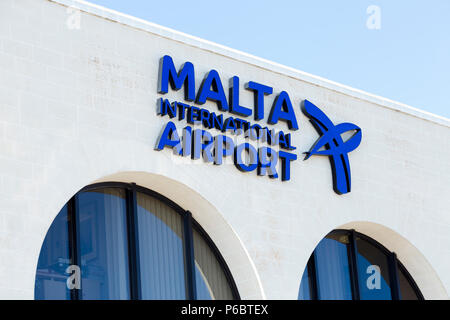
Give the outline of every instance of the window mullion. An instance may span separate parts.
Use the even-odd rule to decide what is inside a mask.
[[[130,296],[132,300],[139,300],[141,297],[140,274],[139,259],[139,241],[138,237],[137,216],[137,199],[136,186],[133,182],[130,189],[126,190],[127,208],[127,228],[128,240],[129,262],[130,286]]]
[[[77,197],[76,195],[70,199],[68,203],[68,208],[69,222],[68,224],[69,230],[70,263],[80,268],[81,272],[81,260],[79,248],[80,248],[79,243],[78,218],[77,209]],[[82,296],[81,293],[81,287],[80,285],[80,289],[71,289],[70,294],[71,300],[80,300]],[[80,279],[79,280],[81,284],[81,274],[79,274]]]
[[[187,298],[189,300],[196,300],[196,292],[195,269],[195,261],[193,241],[193,237],[192,216],[191,212],[186,211],[184,215],[184,248],[185,252],[184,254],[185,258],[186,272]]]
[[[389,256],[389,270],[391,286],[391,292],[392,300],[400,300],[400,294],[399,287],[400,289],[398,278],[399,280],[398,274],[397,259],[396,255],[393,251]]]
[[[353,300],[360,300],[359,283],[357,261],[357,252],[356,237],[355,232],[354,230],[350,230],[349,239],[349,244],[348,253],[350,270],[350,274],[352,289],[352,294]]]

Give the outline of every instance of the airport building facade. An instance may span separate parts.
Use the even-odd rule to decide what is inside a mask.
[[[0,299],[407,299],[448,299],[450,285],[450,123],[448,119],[188,35],[82,1],[64,0],[1,0],[0,9]]]

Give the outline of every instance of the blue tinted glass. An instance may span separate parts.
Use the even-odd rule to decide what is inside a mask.
[[[47,233],[39,257],[35,285],[35,299],[43,300],[52,299],[50,300],[70,299],[70,291],[67,289],[66,282],[69,275],[65,272],[70,263],[68,225],[67,204],[58,214]]]
[[[204,237],[194,228],[193,231],[193,238],[196,275],[196,289],[197,299],[206,300],[230,300],[234,298],[229,282],[222,266],[217,259],[214,252]]]
[[[77,197],[79,238],[81,261],[81,272],[82,276],[81,289],[83,299],[129,299],[129,285],[128,252],[126,225],[126,210],[125,191],[117,188],[108,188],[90,192],[82,192]]]
[[[196,286],[196,290],[197,300],[212,300],[211,291],[203,274],[196,265],[195,272],[197,273],[195,274]]]
[[[310,291],[309,279],[308,266],[306,266],[302,276],[299,293],[298,294],[298,300],[311,300]]]
[[[347,249],[348,239],[347,235],[330,235],[329,237],[323,239],[316,248],[314,254],[315,258],[318,296],[319,300],[351,300],[352,296],[348,257]]]
[[[144,194],[138,193],[137,197],[139,249],[141,287],[142,299],[186,299],[185,272],[183,246],[183,222],[181,216],[170,207],[157,199]]]
[[[358,237],[356,240],[357,252],[358,278],[360,293],[360,300],[391,300],[391,294],[388,262],[388,258],[385,253],[370,243]]]

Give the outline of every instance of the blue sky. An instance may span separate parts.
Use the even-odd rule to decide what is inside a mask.
[[[450,118],[450,103],[448,97],[450,93],[450,0],[353,0],[277,1],[251,0],[203,1],[89,0],[94,3],[174,29],[267,59],[356,88],[413,106],[445,117]],[[367,8],[372,5],[378,6],[380,14],[380,29],[369,29],[366,24],[368,19],[374,23],[373,11],[367,12]]]

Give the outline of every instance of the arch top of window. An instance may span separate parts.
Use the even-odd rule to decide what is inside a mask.
[[[401,284],[410,286],[410,298],[413,293],[419,301],[425,299],[414,280],[405,267],[393,252],[374,239],[353,229],[335,229],[328,233],[321,241],[315,249],[308,261],[307,265],[303,273],[299,291],[299,299],[320,299],[320,285],[317,272],[318,269],[316,253],[317,248],[322,244],[325,239],[335,240],[336,242],[341,244],[340,263],[345,260],[348,265],[344,273],[348,273],[346,280],[340,280],[348,283],[351,293],[351,299],[358,300],[362,298],[363,292],[361,292],[360,274],[364,263],[364,258],[358,251],[357,242],[361,241],[367,245],[371,246],[386,257],[386,261],[387,270],[382,270],[390,275],[388,281],[392,281],[391,295],[390,299],[400,299],[400,282],[404,282]],[[335,293],[339,291],[335,288]],[[323,260],[325,257],[319,257]]]
[[[386,247],[376,240],[368,236],[353,229],[335,229],[328,233],[325,237],[341,234],[342,235],[358,237],[369,242],[374,245],[384,253],[387,255],[392,254],[393,252],[386,248]]]
[[[104,219],[110,223],[109,232],[120,230],[126,236],[113,237],[112,242],[127,242],[124,244],[116,243],[114,247],[119,247],[120,255],[128,258],[122,260],[122,264],[111,268],[122,268],[122,279],[129,278],[111,286],[129,287],[121,297],[135,299],[144,298],[141,285],[140,266],[143,262],[139,247],[150,241],[165,241],[149,237],[139,238],[139,232],[146,233],[147,228],[153,223],[164,224],[156,215],[149,220],[146,212],[161,211],[162,215],[170,214],[174,215],[171,221],[180,220],[175,222],[176,232],[171,233],[163,232],[160,236],[171,236],[170,245],[178,241],[181,252],[178,258],[170,257],[184,264],[179,272],[184,273],[187,299],[194,299],[199,295],[203,298],[240,299],[236,284],[228,267],[220,252],[205,230],[193,218],[191,213],[163,195],[133,183],[117,182],[102,182],[89,185],[81,189],[70,199],[57,216],[48,231],[42,247],[39,259],[50,260],[56,244],[45,245],[47,242],[60,238],[68,238],[55,247],[67,247],[65,258],[55,257],[51,267],[48,263],[41,268],[37,265],[35,298],[47,298],[37,293],[45,289],[45,281],[58,281],[62,283],[67,277],[64,273],[63,267],[55,269],[54,264],[74,265],[78,266],[93,277],[99,272],[97,266],[87,270],[86,253],[81,257],[81,248],[88,242],[98,243],[99,239],[104,233],[100,230],[94,234],[92,239],[81,239],[80,230],[86,227],[86,213],[80,221],[81,210],[90,210],[94,213],[99,210],[103,212]],[[60,299],[80,299],[82,290],[75,288],[68,288],[57,297],[50,297]],[[99,206],[94,203],[91,209],[86,209],[86,201],[92,203],[98,197],[89,193],[97,193],[102,197],[115,197],[113,205],[110,199],[101,200]],[[139,203],[138,199],[147,196],[158,201],[146,208]],[[113,215],[122,217],[117,222],[105,216],[111,208],[124,212]],[[57,227],[59,234],[55,237],[50,234],[56,222],[60,223]],[[212,287],[221,292],[211,294],[201,292]],[[146,226],[138,226],[139,215],[146,224]],[[211,284],[203,282],[211,280],[207,276],[212,277],[216,283]],[[85,237],[93,233],[85,231],[81,234]],[[160,250],[160,244],[158,246],[148,250]],[[196,274],[202,275],[202,279],[196,279]],[[201,248],[199,252],[194,251],[194,247]],[[164,206],[172,209],[164,212]],[[102,254],[94,251],[89,255]],[[221,278],[222,283],[217,283],[217,278]],[[89,278],[84,285],[89,286]],[[84,251],[93,249],[88,246]],[[97,226],[105,231],[105,227]],[[118,193],[110,191],[116,189]],[[96,223],[89,223],[95,227]],[[166,288],[169,292],[173,288]],[[180,218],[174,219],[177,214]]]
[[[118,182],[101,182],[97,183],[94,183],[80,189],[77,193],[78,194],[82,192],[90,191],[94,191],[103,188],[120,188],[131,191],[132,190],[151,196],[163,202],[170,207],[180,214],[186,214],[187,211],[185,210],[175,202],[168,198],[155,191],[149,189],[138,185],[134,183]]]

